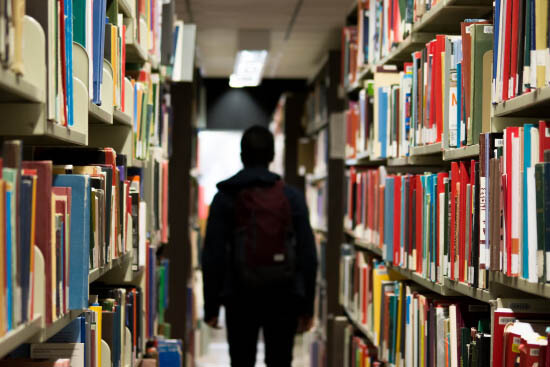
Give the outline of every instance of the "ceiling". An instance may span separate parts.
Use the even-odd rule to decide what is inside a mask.
[[[340,40],[340,29],[344,24],[346,17],[356,0],[180,0],[176,0],[176,10],[179,18],[197,25],[197,56],[199,65],[205,77],[227,77],[232,73],[237,49],[237,35],[239,29],[267,29],[271,31],[271,45],[264,74],[264,78],[309,78],[319,70],[326,57],[328,50],[338,48]],[[302,2],[290,34],[285,42],[285,37],[295,11],[300,1]]]

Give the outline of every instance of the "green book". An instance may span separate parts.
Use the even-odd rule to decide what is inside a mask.
[[[109,21],[109,23],[115,26],[118,26],[118,15],[119,11],[118,0],[110,0],[107,6],[106,13],[106,15]]]
[[[471,48],[472,52],[471,63],[471,85],[470,100],[471,112],[470,116],[471,120],[468,124],[467,139],[467,145],[479,144],[479,136],[482,131],[482,126],[490,124],[490,102],[492,70],[491,63],[492,57],[491,53],[493,48],[493,26],[486,24],[471,24]]]
[[[86,11],[86,0],[73,0],[73,40],[77,43],[86,48],[86,20],[87,16]]]
[[[469,364],[468,347],[471,342],[471,332],[469,328],[463,327],[460,330],[460,355],[459,359],[460,365],[462,367],[469,367]]]

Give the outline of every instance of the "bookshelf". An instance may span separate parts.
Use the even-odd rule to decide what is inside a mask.
[[[171,138],[168,133],[172,120],[164,118],[171,107],[164,99],[168,95],[171,65],[163,65],[163,75],[157,72],[161,67],[159,52],[164,46],[171,55],[172,43],[160,46],[160,18],[152,17],[153,7],[161,14],[171,1],[157,2],[151,9],[138,8],[135,0],[112,0],[106,8],[111,40],[118,40],[118,46],[107,50],[104,60],[88,53],[85,43],[93,37],[83,29],[86,40],[78,39],[76,29],[86,23],[86,15],[95,21],[106,18],[96,14],[71,14],[66,16],[65,30],[74,34],[74,39],[56,34],[60,28],[48,27],[51,18],[40,16],[51,12],[54,1],[26,3],[23,14],[14,15],[23,27],[12,46],[16,49],[14,59],[7,58],[0,68],[0,112],[7,120],[0,125],[0,140],[3,144],[1,185],[11,178],[5,172],[22,172],[22,179],[30,180],[41,196],[21,196],[21,203],[30,203],[39,226],[31,221],[19,202],[13,206],[13,214],[20,221],[15,241],[23,241],[24,227],[28,223],[28,232],[36,234],[36,246],[32,246],[29,255],[23,243],[0,241],[0,252],[17,245],[17,256],[24,258],[13,262],[14,278],[2,278],[3,288],[20,287],[16,293],[1,293],[3,308],[18,308],[0,322],[0,360],[16,350],[18,354],[2,363],[16,366],[26,343],[45,343],[69,326],[95,312],[90,310],[89,296],[97,294],[103,312],[120,312],[130,306],[136,318],[125,320],[119,329],[115,323],[112,332],[125,341],[133,339],[128,324],[136,334],[137,318],[143,327],[137,345],[125,344],[122,352],[100,338],[101,348],[113,360],[104,359],[104,363],[140,362],[145,354],[145,342],[169,330],[164,317],[165,301],[155,294],[159,274],[166,271],[166,259],[156,256],[169,241],[167,214],[164,210],[169,197],[167,169],[171,151]],[[45,56],[54,48],[47,48],[53,37],[64,45],[55,52],[64,52],[54,69]],[[77,261],[95,263],[94,269],[85,271],[74,263],[79,250],[83,251],[93,242],[94,250]],[[80,188],[71,184],[77,175],[72,172],[75,166],[81,167],[88,182],[80,197]],[[48,215],[57,232],[46,245],[43,233]],[[29,286],[19,282],[26,277],[25,256],[32,256],[34,268],[29,265]],[[148,112],[134,114],[134,93]],[[48,194],[55,199],[53,209],[39,209]],[[136,37],[122,38],[123,27],[134,27]],[[89,189],[95,204],[80,203]],[[51,75],[58,75],[58,89],[51,89]],[[126,291],[139,293],[140,302],[127,297]],[[163,196],[143,196],[143,192],[164,192]],[[172,39],[172,23],[163,28]],[[100,84],[91,76],[99,72],[103,80]],[[16,224],[1,221],[2,230]],[[4,269],[6,257],[0,257],[0,268]],[[138,181],[149,174],[149,179],[140,186]],[[109,309],[110,296],[118,303]],[[18,61],[22,70],[14,73]],[[56,261],[58,272],[51,271]],[[8,195],[2,189],[2,201]],[[78,300],[82,307],[72,306]],[[124,47],[129,53],[124,60]],[[67,179],[63,185],[57,181]],[[131,188],[132,180],[138,183]]]
[[[548,301],[550,288],[539,258],[544,251],[540,246],[546,219],[543,212],[542,193],[546,179],[540,175],[547,163],[533,152],[533,145],[542,151],[548,148],[546,141],[547,123],[538,121],[549,118],[550,92],[547,79],[536,88],[532,85],[519,86],[518,96],[496,104],[492,100],[501,89],[491,90],[492,64],[488,55],[493,48],[493,1],[441,0],[424,10],[425,2],[414,1],[413,20],[409,28],[397,27],[379,43],[370,44],[372,27],[365,33],[361,26],[377,24],[365,1],[358,1],[359,13],[348,15],[343,33],[342,57],[347,63],[342,73],[342,86],[348,101],[346,129],[346,186],[344,226],[346,237],[341,249],[341,312],[346,315],[353,331],[348,337],[360,335],[367,345],[376,349],[379,355],[365,354],[370,362],[380,361],[390,366],[397,364],[387,357],[392,351],[387,341],[377,346],[371,328],[357,320],[370,319],[370,323],[386,322],[371,313],[377,302],[403,302],[402,287],[408,287],[418,295],[407,295],[407,302],[420,301],[425,293],[427,302],[461,303],[480,310],[479,323],[466,325],[476,330],[476,349],[484,342],[483,364],[499,366],[501,338],[502,319],[496,322],[497,304],[509,304],[511,312],[521,320],[520,314]],[[442,90],[426,97],[424,88],[432,88],[434,73],[417,86],[414,78],[428,71],[422,65],[441,51],[442,57],[453,56],[456,45],[462,45],[471,41],[471,92],[467,126],[460,121],[465,115],[457,115],[458,125],[453,125],[455,111],[446,106],[454,95],[449,83],[458,72],[453,59],[445,58],[441,76]],[[506,203],[493,192],[515,193],[508,182],[505,189],[500,177],[516,175],[508,162],[507,172],[496,171],[497,164],[503,162],[503,149],[509,158],[521,157],[520,171],[531,175],[538,169],[539,184],[528,186],[525,176],[518,176],[523,188],[513,200],[523,199],[523,204],[509,211],[511,196]],[[502,222],[521,209],[523,214],[518,236],[521,243],[520,253],[512,260],[498,246],[512,238],[501,239],[497,231],[485,236],[490,226],[502,230],[501,235],[509,235]],[[354,358],[354,352],[362,356],[366,349],[347,339],[343,351],[350,362],[364,363]],[[511,155],[510,134],[526,134],[516,141],[531,141]],[[394,354],[401,366],[414,363],[399,351]],[[417,107],[415,98],[443,107]],[[475,25],[461,24],[464,19],[487,19]],[[486,58],[484,66],[472,60],[480,55]],[[381,288],[370,288],[376,278]],[[533,164],[522,160],[533,155]],[[430,333],[435,333],[438,326],[430,325]],[[391,64],[395,65],[395,70],[381,68]],[[498,203],[499,207],[489,207],[489,202]],[[389,339],[396,334],[384,331]],[[466,197],[466,207],[459,203]],[[355,50],[348,45],[356,41]],[[528,222],[531,229],[529,233],[525,230]],[[456,175],[462,175],[460,185]]]

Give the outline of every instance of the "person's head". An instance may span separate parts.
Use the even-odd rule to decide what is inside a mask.
[[[272,161],[274,157],[274,139],[272,133],[267,128],[257,125],[247,129],[244,133],[241,142],[241,158],[242,162],[245,167],[267,167]]]

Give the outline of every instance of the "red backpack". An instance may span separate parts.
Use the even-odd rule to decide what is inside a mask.
[[[284,182],[280,179],[273,186],[263,187],[252,187],[241,190],[236,197],[235,206],[235,234],[233,246],[233,254],[234,264],[239,283],[248,288],[253,288],[290,285],[294,279],[295,272],[296,242],[293,229],[291,209],[289,201],[284,193]]]

